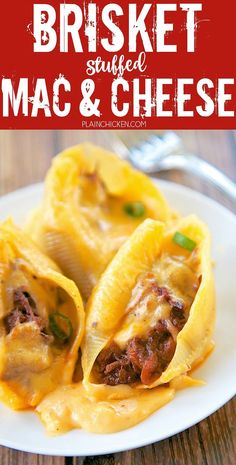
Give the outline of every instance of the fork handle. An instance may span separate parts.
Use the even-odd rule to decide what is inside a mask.
[[[186,153],[182,155],[181,154],[169,155],[158,161],[157,171],[175,169],[184,171],[195,175],[209,182],[228,197],[231,201],[236,202],[236,185],[233,181],[220,171],[211,164],[196,156],[192,154]],[[155,170],[154,162],[151,171],[154,172]]]

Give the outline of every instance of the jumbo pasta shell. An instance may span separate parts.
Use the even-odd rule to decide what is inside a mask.
[[[42,253],[30,239],[19,228],[15,227],[11,221],[7,221],[0,226],[0,398],[14,408],[20,408],[37,405],[44,395],[54,389],[61,384],[67,384],[71,382],[84,330],[84,312],[82,300],[75,284],[70,280],[62,275],[56,264]]]
[[[98,279],[118,249],[141,222],[148,217],[166,222],[171,218],[170,210],[163,196],[157,188],[148,177],[132,168],[126,161],[119,159],[116,155],[101,148],[90,144],[82,144],[64,151],[55,158],[47,176],[44,199],[42,208],[32,216],[28,228],[33,236],[41,245],[46,252],[55,260],[66,275],[75,281],[86,300]],[[130,215],[130,205],[132,210],[134,203],[137,207],[134,216]]]
[[[106,395],[111,398],[129,397],[128,390],[134,391],[138,388],[151,388],[161,384],[166,384],[175,378],[188,372],[197,360],[204,356],[209,348],[215,321],[215,301],[214,286],[210,253],[210,236],[207,228],[195,215],[176,221],[172,228],[165,228],[164,225],[154,220],[145,220],[120,249],[102,276],[92,294],[87,306],[87,316],[85,338],[83,346],[82,362],[84,371],[84,384],[89,391],[98,397]],[[143,367],[138,365],[138,357],[143,350],[143,365],[149,349],[149,356],[155,358],[156,367],[162,366],[161,371],[153,372],[149,382],[142,381]],[[191,252],[177,245],[173,239],[176,231],[189,238],[195,245],[195,249]],[[125,386],[122,381],[124,365],[126,370],[135,369],[138,376],[132,380],[127,374]],[[141,287],[147,277],[148,287]],[[152,345],[153,341],[157,344],[154,350]],[[139,352],[133,353],[139,346]],[[109,373],[114,373],[113,379]],[[99,377],[103,369],[102,378]],[[117,380],[117,375],[122,376]]]

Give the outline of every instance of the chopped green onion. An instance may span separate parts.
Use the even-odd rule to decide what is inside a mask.
[[[188,237],[177,231],[173,237],[173,241],[181,247],[189,251],[193,251],[197,245],[195,241],[192,240]]]
[[[72,324],[69,318],[65,315],[59,312],[54,312],[49,315],[49,326],[51,331],[56,338],[63,342],[67,342],[70,338],[73,332]],[[62,324],[65,328],[66,325],[66,331],[62,328]]]
[[[143,203],[137,201],[135,202],[130,202],[125,204],[123,208],[125,213],[129,216],[136,218],[137,218],[141,217],[145,215],[145,208],[143,204]]]

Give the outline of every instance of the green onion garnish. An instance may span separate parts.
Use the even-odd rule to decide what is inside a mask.
[[[123,208],[125,213],[129,216],[136,218],[137,218],[141,217],[145,215],[145,208],[143,204],[143,203],[137,201],[135,202],[130,202],[125,204]]]
[[[196,242],[192,240],[188,237],[179,232],[176,232],[173,237],[173,241],[181,247],[189,251],[193,251],[197,245]]]
[[[69,318],[65,315],[59,312],[54,312],[49,315],[49,326],[51,331],[56,338],[63,342],[67,342],[70,338],[73,332],[72,324]],[[65,331],[63,328],[65,328],[66,327]]]

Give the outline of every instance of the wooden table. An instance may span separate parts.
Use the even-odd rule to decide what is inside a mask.
[[[67,458],[43,456],[23,453],[2,447],[0,449],[0,465],[121,465],[236,465],[236,399],[229,402],[222,408],[202,422],[180,434],[159,443],[132,451],[107,456]],[[52,156],[63,148],[87,139],[103,144],[109,145],[110,133],[101,131],[0,131],[0,195],[28,184],[37,182],[42,180],[50,164]],[[236,181],[236,132],[230,131],[180,131],[187,147],[214,164]],[[235,211],[236,207],[226,199],[213,188],[198,180],[176,172],[159,176],[186,184],[213,197]]]

